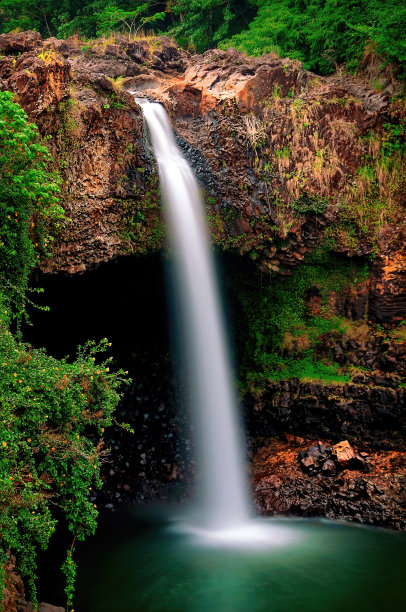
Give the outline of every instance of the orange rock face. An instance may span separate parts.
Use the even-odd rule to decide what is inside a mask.
[[[17,93],[19,101],[24,108],[33,118],[47,111],[69,95],[69,87],[70,79],[69,72],[70,68],[69,63],[54,53],[44,52],[38,56],[33,52],[22,56],[16,61],[13,72],[8,81],[10,87]]]
[[[398,322],[404,320],[406,313],[406,222],[404,222],[399,232],[396,236],[395,244],[389,243],[381,256],[379,256],[375,262],[375,267],[370,294],[369,314],[378,322]]]

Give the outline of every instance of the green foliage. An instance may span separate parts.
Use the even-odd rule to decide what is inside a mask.
[[[284,56],[303,61],[306,68],[325,74],[334,71],[337,65],[345,62],[350,69],[355,69],[368,41],[375,41],[379,52],[383,54],[391,61],[398,62],[406,68],[406,5],[398,0],[387,0],[383,2],[375,0],[290,0],[251,0],[258,8],[258,14],[250,24],[249,28],[222,42],[219,46],[226,48],[231,46],[254,55],[275,51]]]
[[[404,121],[397,124],[385,123],[383,125],[382,154],[387,157],[394,153],[400,152],[403,155],[406,151],[406,122]]]
[[[118,26],[123,24],[128,31],[129,38],[132,34],[137,35],[138,31],[145,25],[154,23],[165,18],[165,12],[161,12],[148,15],[148,11],[150,7],[150,3],[139,4],[133,11],[125,10],[117,6],[109,4],[103,8],[102,12],[96,12],[95,16],[98,28],[97,35],[102,35],[111,32]]]
[[[76,577],[77,569],[77,565],[72,556],[74,551],[73,547],[69,550],[68,550],[66,558],[61,568],[66,578],[66,584],[65,591],[67,598],[67,608],[71,607],[73,602],[74,588]]]
[[[375,255],[378,247],[378,235],[387,222],[394,222],[403,215],[403,197],[406,181],[406,135],[405,122],[401,120],[399,124],[384,123],[380,132],[371,131],[364,139],[367,152],[363,158],[364,164],[358,168],[357,174],[341,195],[339,199],[339,205],[337,218],[334,224],[327,228],[325,235],[331,246],[337,245],[356,250],[360,239],[369,243],[372,255]]]
[[[58,203],[59,176],[48,169],[52,159],[47,148],[41,144],[37,127],[28,121],[27,115],[19,105],[15,103],[11,92],[0,92],[0,280],[6,293],[14,302],[19,313],[23,310],[28,277],[41,255],[49,254],[53,238],[51,232],[64,217],[64,211]]]
[[[42,31],[49,36],[51,35],[50,22],[51,16],[57,5],[56,0],[44,0],[40,3],[36,0],[2,0],[1,6],[0,23],[0,31],[10,31],[16,29],[21,30],[30,29]]]
[[[279,380],[291,376],[342,380],[335,364],[323,364],[312,358],[313,350],[322,339],[324,334],[341,331],[341,319],[334,315],[329,305],[329,297],[332,292],[337,293],[350,284],[356,283],[365,278],[369,271],[365,264],[349,263],[320,249],[309,255],[288,280],[264,285],[260,280],[248,283],[243,277],[236,279],[237,271],[230,270],[234,277],[234,283],[238,282],[236,290],[240,304],[241,319],[239,327],[243,331],[239,339],[242,350],[242,378],[245,383],[262,378],[274,378]],[[316,315],[309,310],[308,291],[319,294],[321,301],[320,313]],[[296,347],[292,355],[287,340]]]
[[[119,203],[123,211],[122,220],[120,228],[120,238],[125,243],[125,252],[132,252],[143,253],[155,251],[161,249],[165,231],[165,226],[162,216],[162,208],[160,202],[160,188],[155,177],[149,181],[149,187],[145,193],[136,190],[134,199],[123,201]],[[144,168],[138,168],[137,171],[143,173]]]
[[[231,36],[249,23],[249,19],[256,11],[249,0],[230,0],[226,3],[222,0],[175,0],[172,4],[172,12],[179,17],[179,21],[172,29],[172,33],[184,44],[191,43],[198,52],[202,52],[209,48],[214,46],[226,36]]]
[[[291,152],[289,146],[284,146],[284,147],[276,149],[275,150],[275,154],[278,159],[289,159],[291,155]]]
[[[257,249],[261,250],[267,246],[272,242],[275,233],[273,224],[268,215],[255,219],[255,229],[253,220],[248,224],[248,220],[244,218],[241,211],[232,206],[228,207],[223,206],[213,207],[216,202],[215,198],[208,197],[207,202],[210,206],[207,216],[210,233],[213,244],[220,246],[223,251],[239,253],[240,255],[247,253],[254,257]],[[242,223],[250,228],[245,231],[241,229]]]
[[[347,374],[340,374],[338,371],[339,367],[337,363],[329,365],[314,359],[312,350],[303,351],[303,357],[291,356],[282,356],[276,353],[272,354],[267,354],[262,364],[263,370],[256,372],[249,372],[247,376],[247,384],[253,385],[264,378],[264,372],[266,372],[266,378],[278,381],[285,380],[289,378],[320,380],[328,382],[349,382],[351,377]]]
[[[36,601],[35,579],[37,550],[46,548],[56,524],[55,508],[59,508],[65,518],[73,538],[81,540],[95,530],[97,511],[89,499],[89,491],[100,486],[100,446],[89,441],[88,433],[99,434],[112,422],[112,413],[119,400],[118,388],[123,382],[123,372],[109,373],[109,360],[96,364],[97,354],[107,349],[109,344],[106,339],[98,345],[91,343],[80,349],[76,361],[57,360],[18,341],[11,332],[12,320],[25,312],[26,303],[30,303],[28,283],[29,275],[39,258],[50,253],[51,233],[65,216],[58,202],[59,176],[48,169],[52,160],[47,148],[41,144],[36,126],[28,122],[27,116],[8,91],[0,94],[0,568],[10,552],[17,558],[17,570],[27,580],[32,600]],[[73,592],[75,567],[70,550],[64,569],[67,579],[66,591],[70,607]]]
[[[119,400],[118,386],[123,382],[123,372],[109,373],[110,359],[96,363],[97,355],[108,348],[109,342],[105,339],[98,345],[91,343],[80,349],[76,360],[72,363],[47,356],[42,350],[36,350],[17,342],[10,332],[10,307],[2,297],[0,303],[0,556],[3,562],[9,549],[16,556],[18,571],[27,578],[31,589],[31,596],[35,599],[36,554],[39,548],[45,548],[57,524],[54,509],[59,506],[75,539],[83,540],[85,536],[94,532],[96,526],[97,510],[89,500],[89,490],[100,487],[100,445],[96,446],[87,436],[91,431],[100,435],[112,421],[112,413]],[[73,575],[67,571],[67,576],[70,582]]]
[[[55,35],[62,38],[77,33],[83,36],[92,37],[122,30],[126,31],[130,37],[144,27],[153,26],[158,23],[162,30],[174,35],[182,45],[190,46],[201,52],[218,45],[223,48],[234,47],[254,55],[275,51],[281,55],[302,60],[307,68],[326,74],[334,71],[337,65],[346,62],[350,69],[355,69],[367,45],[391,61],[406,67],[406,5],[400,0],[261,0],[160,0],[93,0],[83,3],[66,0],[45,0],[39,4],[36,0],[3,0],[0,15],[0,32],[16,29],[36,29],[46,36]]]
[[[104,108],[108,108],[111,107],[119,110],[128,108],[127,102],[126,101],[124,97],[119,93],[113,92],[110,96],[110,100],[111,100],[110,104],[106,105],[104,105]]]
[[[305,193],[302,193],[299,197],[293,204],[293,208],[297,213],[306,215],[307,214],[319,214],[323,213],[329,203],[327,198]]]
[[[46,36],[56,35],[63,38],[78,33],[85,36],[94,37],[98,32],[103,33],[123,29],[131,35],[137,29],[154,23],[165,18],[167,1],[146,0],[146,1],[134,0],[91,0],[85,3],[69,0],[46,0],[40,3],[35,0],[2,0],[2,4],[0,16],[0,30],[5,32],[17,29],[33,29],[39,31]]]

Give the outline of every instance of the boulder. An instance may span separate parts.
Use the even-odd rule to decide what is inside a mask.
[[[22,55],[16,62],[13,74],[8,79],[10,89],[17,93],[19,102],[30,116],[34,118],[54,107],[62,100],[69,96],[70,74],[70,64],[55,54],[50,53],[41,58],[34,53]]]
[[[318,466],[318,464],[317,459],[311,456],[308,456],[301,459],[301,464],[304,470],[305,471],[311,473],[317,470]]]
[[[356,456],[348,440],[340,442],[332,447],[332,456],[334,460],[338,463],[340,467],[345,468],[349,467],[351,463],[356,457]]]
[[[312,476],[319,474],[326,476],[336,475],[340,471],[346,469],[368,472],[370,468],[369,456],[364,453],[356,454],[347,439],[331,447],[327,446],[320,441],[306,450],[300,451],[298,457],[302,470],[309,475]]]
[[[315,474],[304,473],[301,464],[297,462],[297,455],[304,456],[312,443],[309,439],[295,442],[291,439],[284,441],[274,438],[264,447],[260,447],[253,457],[254,502],[258,511],[265,516],[292,515],[309,517],[313,516],[350,521],[399,529],[404,529],[406,525],[405,491],[404,487],[406,471],[406,453],[401,451],[383,451],[371,452],[368,474],[351,469],[339,470],[332,457],[324,462],[321,470]],[[356,458],[367,460],[368,456],[361,452]]]

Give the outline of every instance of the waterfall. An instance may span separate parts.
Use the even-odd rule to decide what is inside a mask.
[[[242,458],[236,404],[230,377],[230,362],[223,324],[215,269],[198,184],[190,167],[176,144],[171,126],[163,106],[140,99],[135,99],[141,106],[149,129],[154,153],[157,160],[171,247],[174,253],[174,268],[175,288],[181,313],[180,321],[181,344],[186,356],[197,449],[201,487],[199,504],[201,511],[197,526],[210,530],[222,530],[245,525],[249,520],[249,502]]]

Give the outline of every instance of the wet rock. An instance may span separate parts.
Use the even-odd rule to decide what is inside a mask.
[[[251,396],[246,397],[247,417],[251,431],[269,435],[290,431],[302,436],[316,435],[326,437],[337,443],[346,438],[351,445],[362,441],[373,445],[377,448],[383,447],[396,449],[406,444],[406,414],[404,410],[406,391],[402,385],[406,371],[406,345],[402,342],[398,342],[395,334],[387,352],[396,355],[397,373],[388,372],[380,340],[372,337],[372,329],[367,338],[359,341],[356,350],[356,364],[363,368],[367,368],[365,359],[369,354],[368,345],[374,345],[374,357],[382,370],[371,372],[365,371],[354,375],[353,382],[344,384],[315,382],[307,383],[292,379],[285,381],[267,381]],[[347,364],[349,349],[345,340],[327,336],[317,349],[317,359],[328,358],[335,346],[342,347],[343,363]],[[400,328],[400,338],[403,332]]]
[[[98,494],[97,505],[113,510],[122,504],[166,502],[176,499],[183,500],[190,498],[191,476],[195,470],[192,458],[190,432],[184,412],[179,410],[179,402],[173,388],[173,382],[166,365],[154,366],[148,361],[145,367],[138,365],[130,374],[134,381],[125,396],[119,411],[123,412],[122,417],[135,431],[134,435],[115,427],[105,431],[105,445],[110,450],[102,471],[103,488]],[[140,409],[133,411],[135,398]],[[148,413],[149,419],[143,418]]]

